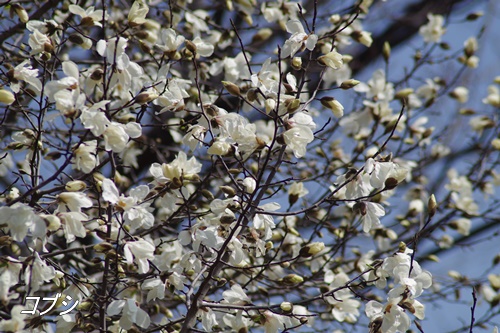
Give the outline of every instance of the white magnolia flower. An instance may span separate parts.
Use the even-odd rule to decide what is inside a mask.
[[[104,179],[102,182],[102,198],[124,211],[123,216],[126,225],[130,226],[132,232],[141,227],[149,228],[153,226],[154,222],[154,217],[150,211],[150,203],[141,203],[149,193],[149,188],[145,185],[141,185],[130,190],[130,196],[120,195],[115,183],[109,179]]]
[[[385,73],[381,68],[373,73],[372,78],[366,83],[361,82],[353,88],[355,91],[364,93],[366,94],[366,98],[370,99],[374,98],[378,101],[391,101],[394,97],[394,88],[393,83],[386,81]]]
[[[214,46],[211,44],[203,40],[199,37],[196,37],[196,38],[192,40],[192,42],[196,47],[196,54],[204,57],[208,57],[212,55],[214,51]]]
[[[127,45],[127,39],[120,37],[113,37],[107,41],[103,40],[99,40],[96,45],[96,50],[103,58],[104,56],[109,63],[116,65],[116,69],[123,70],[129,67],[130,61],[128,56],[125,52]]]
[[[134,261],[138,266],[138,272],[142,274],[147,273],[149,269],[149,260],[153,260],[154,256],[155,246],[147,241],[142,239],[135,241],[127,242],[124,247],[124,255],[126,260],[128,264],[132,264]]]
[[[5,332],[27,332],[24,329],[28,323],[28,318],[27,314],[21,313],[22,311],[26,309],[26,305],[13,305],[11,312],[11,319],[3,319],[0,323],[0,331]]]
[[[140,124],[135,122],[130,122],[126,124],[122,124],[114,121],[108,125],[103,134],[105,142],[105,149],[108,151],[112,151],[118,153],[123,151],[127,145],[130,138],[136,138],[140,137],[142,133],[142,129]]]
[[[395,168],[394,162],[384,162],[376,161],[372,158],[369,158],[365,164],[365,172],[370,174],[370,185],[376,189],[380,189],[384,187],[386,179],[388,178]]]
[[[428,14],[427,17],[429,21],[426,25],[420,27],[419,32],[422,37],[423,37],[425,42],[430,42],[437,43],[441,41],[441,37],[447,30],[443,27],[444,21],[443,16],[439,15]]]
[[[107,310],[107,314],[110,316],[118,315],[119,313],[123,313],[119,322],[121,328],[125,330],[130,330],[134,324],[144,329],[148,328],[151,322],[150,318],[147,312],[143,310],[137,305],[136,301],[132,299],[126,298],[127,299],[113,301],[108,305]]]
[[[305,126],[295,126],[288,130],[283,133],[283,136],[286,146],[292,150],[296,158],[302,157],[306,154],[307,150],[307,145],[314,140],[314,135],[312,131],[309,127]]]
[[[286,25],[287,32],[293,34],[290,38],[286,40],[281,52],[281,57],[284,58],[290,56],[294,57],[295,53],[299,51],[303,45],[309,50],[311,51],[315,48],[318,38],[317,34],[306,34],[303,27],[301,22],[295,19],[287,22]]]
[[[488,88],[488,96],[481,101],[484,102],[482,103],[491,105],[495,107],[500,107],[500,90],[497,86],[493,85],[489,85]]]
[[[58,205],[57,212],[81,212],[81,208],[87,208],[92,207],[92,201],[88,198],[86,194],[81,192],[63,192],[58,195]]]
[[[256,214],[253,221],[253,224],[256,229],[264,229],[264,240],[270,239],[272,235],[272,231],[275,227],[274,219],[272,215],[266,215],[264,212],[267,211],[274,211],[279,210],[281,206],[277,203],[269,203],[258,207],[260,211],[264,211],[263,213]]]
[[[176,181],[180,181],[187,178],[191,177],[197,174],[201,171],[202,164],[198,162],[194,156],[188,160],[186,154],[181,151],[178,155],[175,160],[168,164],[153,163],[149,170],[155,179],[156,183],[164,184],[168,182]]]
[[[30,64],[30,60],[25,60],[14,68],[13,73],[13,77],[17,80],[12,80],[10,87],[14,93],[18,93],[21,88],[21,81],[24,81],[29,84],[31,88],[33,88],[35,94],[39,94],[41,92],[42,86],[40,79],[38,79],[38,69],[34,69]]]
[[[243,305],[250,304],[251,302],[250,298],[248,297],[242,288],[239,284],[235,284],[231,286],[231,289],[227,290],[226,290],[222,293],[223,299],[222,303],[224,303],[236,305]]]
[[[20,295],[12,290],[11,292],[10,288],[18,283],[21,270],[22,270],[22,263],[13,258],[9,257],[4,257],[5,259],[0,267],[0,300],[6,305],[10,299],[16,299]],[[0,215],[4,215],[1,212]]]
[[[333,50],[324,55],[319,57],[318,60],[323,64],[333,69],[339,69],[343,64],[343,56],[334,49]]]
[[[138,25],[140,25],[146,22],[146,16],[149,10],[149,8],[146,3],[145,3],[141,0],[135,0],[129,12],[128,17],[129,24],[133,26]]]
[[[361,219],[363,227],[363,232],[368,232],[373,229],[380,228],[381,224],[379,217],[385,216],[385,211],[382,205],[377,203],[369,202],[364,202],[366,208],[366,212]]]
[[[411,323],[409,318],[404,309],[398,305],[393,303],[388,303],[384,305],[376,301],[370,301],[366,304],[365,311],[366,315],[370,318],[371,323],[374,323],[376,321],[381,321],[380,325],[380,332],[386,333],[390,333],[405,332],[409,329]]]
[[[7,206],[0,207],[0,225],[7,225],[9,229],[11,235],[14,240],[18,242],[22,242],[26,236],[30,227],[36,222],[41,220],[39,216],[34,213],[32,208],[24,204],[20,203],[17,203],[9,207]]]
[[[174,29],[169,28],[167,29],[162,29],[160,33],[160,41],[155,45],[165,52],[171,52],[176,51],[185,40],[185,37],[181,35],[177,35]]]
[[[31,54],[34,55],[43,52],[47,49],[51,48],[52,47],[52,43],[49,37],[45,34],[36,29],[35,29],[31,35],[30,35],[28,43],[31,48]]]
[[[82,238],[86,237],[86,230],[82,222],[89,219],[87,215],[80,212],[68,212],[58,213],[57,217],[59,217],[62,224],[67,243],[71,243],[78,237]]]
[[[104,18],[105,22],[108,18],[108,14],[103,12],[103,10],[95,10],[95,6],[90,6],[85,9],[77,5],[69,5],[69,11],[74,14],[81,17],[81,24],[85,26],[90,26],[94,25],[97,26],[102,27],[102,23],[101,23]]]
[[[48,266],[44,260],[42,260],[37,252],[34,252],[34,259],[32,264],[27,267],[24,273],[25,281],[26,285],[31,285],[31,291],[35,292],[39,290],[41,285],[45,282],[48,282],[54,278],[56,274],[54,267]]]
[[[73,166],[76,170],[80,170],[85,173],[90,173],[99,163],[99,158],[97,152],[97,143],[96,139],[91,141],[87,141],[80,144],[74,151],[74,155],[72,159]]]

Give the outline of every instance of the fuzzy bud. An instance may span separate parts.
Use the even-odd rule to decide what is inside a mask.
[[[281,280],[284,284],[289,285],[294,285],[302,283],[304,280],[302,277],[296,274],[290,274],[281,279]]]
[[[327,96],[320,99],[321,103],[321,104],[332,111],[335,117],[339,118],[343,116],[344,112],[344,108],[341,104],[341,103],[336,100],[332,97]]]
[[[429,217],[433,217],[435,215],[437,208],[437,204],[436,199],[434,195],[435,194],[432,194],[429,199],[428,202],[428,213]]]
[[[322,251],[325,247],[325,246],[323,242],[313,242],[301,248],[299,255],[306,258],[313,256]]]
[[[291,313],[293,309],[293,304],[289,302],[285,302],[287,301],[283,302],[280,305],[281,310],[282,310],[287,313]]]
[[[302,67],[302,58],[298,57],[293,57],[291,63],[292,67],[296,70],[300,70]]]
[[[386,63],[388,62],[391,54],[391,47],[389,43],[390,42],[385,41],[383,46],[382,53],[384,59]]]
[[[343,81],[340,86],[340,88],[346,90],[350,89],[354,87],[360,83],[360,81],[353,79],[348,79],[350,80]]]
[[[0,103],[2,103],[7,105],[11,105],[15,100],[15,95],[11,92],[7,90],[3,89],[0,89]]]
[[[29,16],[26,10],[19,4],[16,3],[11,5],[11,13],[14,12],[19,18],[22,23],[27,23],[29,20]]]
[[[226,89],[232,96],[236,96],[237,97],[241,95],[241,92],[239,87],[235,84],[231,82],[227,81],[222,81],[222,83]]]
[[[273,31],[269,28],[262,28],[264,29],[260,29],[252,38],[252,43],[256,43],[265,41],[270,38],[273,34]]]
[[[77,180],[73,181],[69,181],[65,186],[66,191],[71,192],[78,192],[84,190],[86,187],[86,183],[80,180]]]

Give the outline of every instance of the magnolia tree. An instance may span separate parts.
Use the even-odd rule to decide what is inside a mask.
[[[468,102],[470,86],[482,87],[470,79],[479,63],[478,49],[487,17],[464,1],[343,1],[136,1],[50,0],[43,2],[14,0],[1,3],[0,132],[0,332],[276,332],[280,331],[337,332],[435,332],[429,311],[435,303],[463,302],[463,320],[449,326],[460,332],[480,326],[491,332],[499,314],[500,275],[495,275],[498,256],[476,276],[469,277],[458,268],[437,280],[426,266],[448,250],[459,251],[462,244],[473,246],[480,238],[495,237],[500,209],[498,203],[500,147],[498,115],[500,78],[483,77],[483,88]],[[455,28],[468,33],[453,34]]]

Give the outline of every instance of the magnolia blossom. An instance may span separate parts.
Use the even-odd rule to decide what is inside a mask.
[[[57,212],[81,212],[81,208],[87,208],[92,207],[92,201],[88,198],[86,194],[81,192],[63,192],[58,195],[58,205]]]
[[[154,177],[156,182],[162,184],[169,182],[175,182],[192,177],[201,171],[202,164],[198,162],[194,156],[188,160],[186,154],[181,151],[178,155],[175,160],[168,164],[153,163],[150,168],[150,172]]]
[[[44,260],[42,260],[37,252],[34,252],[34,259],[32,264],[25,269],[24,275],[25,283],[31,286],[31,291],[34,292],[38,291],[44,282],[48,282],[55,277],[56,273],[54,267],[48,266]]]
[[[306,153],[307,149],[307,145],[314,140],[314,135],[312,131],[309,127],[305,126],[300,126],[300,125],[291,128],[283,133],[284,141],[288,148],[292,150],[296,158],[302,158]]]
[[[43,52],[48,49],[52,48],[52,43],[49,37],[45,34],[35,29],[31,35],[30,35],[28,43],[32,50],[31,49],[31,54],[34,55]]]
[[[379,217],[385,216],[385,211],[382,205],[377,203],[369,202],[365,202],[361,203],[364,204],[367,212],[363,211],[361,222],[362,220],[363,230],[364,232],[368,232],[373,229],[380,228],[381,224]]]
[[[367,98],[374,98],[378,101],[384,100],[387,101],[391,101],[394,96],[394,88],[393,83],[386,81],[385,73],[381,68],[373,73],[372,78],[366,83],[361,82],[352,89],[358,92],[365,93]]]
[[[72,159],[73,166],[76,170],[80,170],[85,173],[90,173],[99,163],[99,158],[97,152],[97,141],[95,140],[83,142],[73,151],[74,155]]]
[[[62,224],[67,243],[73,242],[77,237],[84,238],[86,235],[86,230],[82,222],[88,220],[88,216],[85,214],[77,211],[68,212],[58,213],[57,217],[59,217]]]
[[[145,240],[141,239],[136,241],[127,242],[124,247],[124,255],[126,260],[128,264],[131,264],[135,261],[138,266],[138,272],[142,274],[147,273],[149,269],[149,260],[153,260],[154,256],[155,246]]]
[[[151,322],[150,318],[147,312],[141,309],[137,304],[135,300],[128,298],[124,298],[126,299],[112,301],[107,308],[107,314],[110,316],[119,315],[117,314],[122,313],[119,323],[121,328],[126,330],[130,330],[133,326],[135,324],[140,327],[145,329],[148,328]]]
[[[91,25],[102,27],[101,21],[106,21],[108,18],[108,14],[99,9],[100,10],[95,10],[95,6],[90,6],[85,9],[77,5],[71,4],[73,5],[69,5],[69,11],[74,14],[81,17],[81,25],[93,26]]]
[[[442,36],[447,30],[443,27],[444,21],[443,16],[439,15],[428,14],[427,17],[429,21],[426,25],[420,27],[419,32],[423,37],[425,42],[431,42],[436,43],[440,42]]]
[[[42,83],[38,78],[38,74],[39,70],[33,68],[30,64],[30,60],[25,60],[14,68],[13,73],[13,77],[17,80],[12,80],[10,86],[13,92],[18,93],[21,88],[21,81],[24,81],[29,84],[30,88],[34,90],[35,94],[39,94],[42,88]]]
[[[22,269],[22,263],[13,258],[9,257],[4,257],[5,259],[0,267],[0,301],[6,304],[11,299],[15,299],[19,297],[19,294],[15,293],[13,289],[11,292],[11,287],[19,283],[19,279],[20,273]],[[0,216],[2,216],[4,212],[0,212]]]
[[[491,105],[495,107],[500,107],[500,89],[495,85],[489,85],[488,88],[488,96],[481,101],[484,102],[482,103]]]
[[[315,48],[318,38],[317,34],[306,34],[302,25],[300,21],[296,19],[287,22],[286,25],[287,32],[293,34],[285,43],[282,49],[281,54],[282,57],[285,58],[289,56],[294,56],[296,52],[298,52],[303,45],[309,50],[311,51]]]
[[[119,193],[114,182],[109,179],[104,179],[102,182],[102,198],[124,211],[123,215],[125,223],[131,227],[131,232],[132,232],[141,227],[149,228],[153,226],[154,222],[154,216],[150,213],[149,202],[141,203],[149,193],[149,188],[145,185],[141,185],[130,190],[130,196],[119,195]]]
[[[114,37],[107,40],[99,40],[96,45],[96,50],[101,56],[106,58],[108,62],[115,65],[118,70],[124,70],[129,66],[130,62],[128,55],[124,52],[127,46],[127,39],[120,37]]]
[[[237,305],[243,305],[250,304],[251,302],[250,298],[248,297],[242,288],[239,284],[234,284],[230,289],[226,290],[222,293],[223,299],[222,303],[232,304]]]
[[[139,1],[134,1],[134,2],[129,12],[128,17],[129,24],[133,25],[140,25],[146,22],[146,16],[149,10],[149,8],[146,3],[145,3],[141,0],[137,0]]]
[[[20,203],[17,203],[9,207],[7,206],[0,207],[0,225],[7,225],[9,229],[10,234],[15,241],[22,242],[27,235],[29,229],[34,223],[39,221],[41,218],[34,213],[32,208],[24,204]]]
[[[264,229],[264,239],[266,240],[272,237],[272,231],[275,227],[275,225],[273,216],[265,214],[265,211],[274,211],[279,210],[281,206],[277,203],[269,203],[258,207],[259,211],[263,211],[263,212],[255,215],[253,222],[254,227],[257,229]]]
[[[176,51],[185,40],[185,37],[181,35],[177,35],[174,29],[169,28],[167,29],[162,29],[159,35],[160,39],[160,41],[155,45],[165,52],[171,52]]]

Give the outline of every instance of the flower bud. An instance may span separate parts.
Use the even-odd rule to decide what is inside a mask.
[[[143,92],[138,95],[137,96],[135,100],[137,104],[143,105],[148,103],[152,101],[157,98],[158,98],[158,94],[151,92]]]
[[[235,84],[231,82],[227,81],[222,81],[222,83],[226,89],[232,96],[236,96],[237,97],[241,95],[241,92],[239,87]]]
[[[96,252],[101,253],[107,252],[113,249],[114,248],[113,245],[107,242],[101,242],[103,243],[95,244],[93,248]]]
[[[325,66],[327,66],[333,69],[337,69],[341,67],[343,64],[343,59],[342,55],[335,50],[333,50],[325,55],[321,56],[317,59],[319,63]]]
[[[365,202],[359,201],[361,202],[356,202],[353,207],[354,212],[363,216],[365,216],[367,213],[367,206]]]
[[[224,193],[231,197],[234,197],[236,194],[236,192],[232,187],[228,186],[220,186],[219,189]]]
[[[98,81],[102,80],[104,73],[102,69],[100,68],[99,68],[95,70],[94,71],[90,76],[90,78],[94,81]]]
[[[288,113],[291,114],[295,112],[300,106],[300,101],[301,100],[297,99],[289,98],[291,99],[286,99],[284,102],[284,104],[286,108]]]
[[[302,67],[302,58],[300,57],[293,57],[291,63],[292,67],[296,70],[300,70]]]
[[[257,90],[258,89],[252,88],[248,90],[246,96],[249,102],[253,102],[257,100],[258,96],[257,94]]]
[[[29,20],[29,16],[26,10],[19,4],[16,3],[11,5],[11,12],[12,14],[12,10],[17,15],[22,23],[27,23]]]
[[[265,41],[271,37],[273,33],[273,31],[269,28],[262,28],[264,29],[260,29],[252,38],[252,43],[256,43]]]
[[[50,231],[54,231],[58,230],[61,224],[61,221],[59,217],[55,215],[44,214],[40,214],[40,216],[44,221],[48,230]]]
[[[7,90],[3,89],[0,89],[0,103],[2,103],[7,105],[11,105],[15,100],[15,95],[11,92]]]
[[[8,246],[12,244],[12,237],[11,237],[7,235],[3,235],[5,236],[0,236],[0,248],[4,246]]]
[[[388,62],[391,54],[391,47],[389,43],[390,42],[385,41],[383,46],[382,53],[383,57],[386,62]]]
[[[479,12],[474,12],[467,15],[466,20],[470,21],[474,21],[483,16],[485,14],[481,11],[477,11]]]
[[[254,178],[250,177],[246,177],[243,181],[243,184],[245,188],[245,192],[249,193],[253,193],[255,191],[256,187],[256,182]]]
[[[302,283],[304,280],[302,277],[296,274],[290,274],[281,279],[281,280],[284,284],[289,285],[294,285]]]
[[[289,302],[282,302],[280,305],[281,310],[282,310],[287,313],[291,313],[293,309],[293,304]]]
[[[393,177],[390,177],[385,180],[385,189],[390,190],[394,189],[398,184],[398,180],[397,179]]]
[[[77,180],[73,181],[69,181],[65,186],[66,191],[71,192],[76,192],[84,190],[86,187],[86,183],[80,180]]]
[[[306,258],[313,256],[322,251],[325,247],[325,246],[323,242],[313,242],[301,248],[299,255]]]
[[[364,31],[355,31],[351,33],[351,37],[356,41],[366,46],[366,47],[370,47],[373,41],[371,35],[371,33]]]
[[[273,110],[275,109],[276,105],[276,101],[274,99],[270,98],[268,98],[267,100],[266,98],[265,105],[266,113],[268,114]]]
[[[399,90],[395,95],[395,99],[397,99],[402,100],[407,98],[415,91],[411,88],[404,88],[406,89]]]
[[[428,202],[428,213],[429,217],[433,217],[435,215],[437,208],[437,204],[436,199],[434,195],[435,194],[432,194],[429,199]]]
[[[324,106],[330,109],[333,113],[335,117],[339,118],[343,116],[344,112],[343,113],[344,108],[341,104],[341,103],[336,100],[334,99],[336,98],[326,96],[326,97],[321,98],[320,103]]]
[[[188,50],[193,54],[195,54],[197,49],[196,44],[195,45],[192,41],[188,40],[185,40],[185,44],[187,49]]]
[[[352,88],[360,83],[360,81],[353,79],[348,79],[350,80],[343,81],[340,86],[341,89],[347,90]]]

